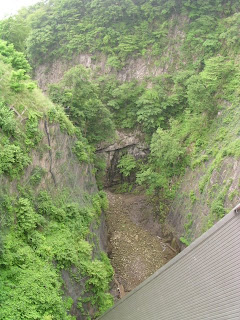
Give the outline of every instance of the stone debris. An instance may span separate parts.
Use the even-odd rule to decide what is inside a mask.
[[[111,262],[115,271],[115,279],[118,284],[118,289],[121,284],[121,294],[117,293],[117,297],[124,296],[123,291],[128,292],[132,290],[177,254],[165,243],[161,237],[151,233],[147,219],[139,206],[139,199],[142,203],[142,208],[146,210],[146,213],[149,217],[149,207],[147,197],[131,194],[114,194],[108,191],[109,209],[106,213],[106,219],[109,237],[108,238],[108,251]],[[154,224],[152,229],[157,228]],[[145,226],[142,221],[146,222]],[[151,223],[156,224],[156,221]]]

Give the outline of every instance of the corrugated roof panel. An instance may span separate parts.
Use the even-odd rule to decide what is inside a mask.
[[[240,320],[240,215],[233,210],[213,227],[168,263],[145,281],[100,318],[102,320],[202,320],[212,320],[216,319],[223,320]]]

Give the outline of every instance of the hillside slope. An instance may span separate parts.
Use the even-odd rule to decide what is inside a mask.
[[[12,46],[7,46],[5,42],[0,41],[0,75],[1,79],[0,126],[0,226],[1,233],[0,244],[0,319],[42,319],[87,319],[89,312],[92,317],[103,312],[112,304],[112,299],[108,292],[108,285],[113,272],[105,254],[101,252],[105,243],[100,241],[101,210],[107,206],[105,194],[98,193],[93,171],[90,148],[79,130],[75,128],[61,108],[56,106],[47,98],[42,93],[30,79],[27,73],[31,68],[22,54],[15,51]]]
[[[134,159],[124,151],[117,167],[126,184],[130,175],[136,177],[136,183],[144,186],[146,190],[158,203],[160,220],[165,222],[165,233],[175,232],[186,245],[211,226],[239,201],[239,177],[238,168],[239,150],[238,117],[240,72],[239,67],[240,40],[239,35],[240,24],[239,0],[183,0],[179,1],[161,0],[125,1],[117,2],[108,1],[55,0],[50,2],[41,3],[21,12],[15,18],[2,21],[0,29],[1,36],[26,53],[34,68],[36,77],[45,91],[50,83],[49,95],[53,101],[62,105],[69,116],[77,126],[81,126],[84,137],[95,147],[103,140],[114,138],[113,127],[128,132],[142,131],[151,151],[146,161]],[[17,24],[19,25],[19,41],[6,30]],[[97,170],[104,170],[102,160],[97,158]],[[27,22],[28,29],[23,27],[23,21]]]

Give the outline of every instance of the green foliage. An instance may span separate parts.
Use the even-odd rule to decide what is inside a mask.
[[[145,84],[137,82],[139,81],[134,80],[127,82],[122,83],[117,81],[115,77],[103,77],[98,80],[100,85],[101,93],[101,98],[103,102],[109,109],[113,115],[113,118],[116,124],[116,126],[124,128],[134,128],[137,124],[137,120],[136,115],[138,108],[137,101],[139,97],[144,91]]]
[[[5,144],[5,145],[1,147],[0,154],[0,174],[5,173],[13,177],[16,177],[30,162],[30,158],[25,154],[24,154],[19,146],[12,144]]]
[[[29,81],[27,82],[23,80],[28,80],[31,78],[27,74],[31,69],[31,68],[24,55],[24,54],[15,50],[13,45],[9,45],[4,41],[0,39],[0,57],[3,62],[12,66],[13,69],[11,74],[11,78],[9,82],[10,87],[13,91],[17,93],[22,91],[25,89],[32,91],[35,87],[35,85],[33,82]]]
[[[221,120],[221,113],[231,104],[236,107],[239,103],[239,85],[240,73],[238,63],[239,47],[239,1],[233,0],[167,1],[163,0],[123,1],[116,3],[109,1],[55,0],[41,3],[12,18],[0,22],[0,36],[27,53],[34,66],[58,59],[66,60],[85,52],[91,53],[92,63],[98,65],[100,56],[106,58],[106,66],[116,73],[123,68],[129,58],[145,57],[153,74],[160,71],[162,75],[139,82],[135,80],[122,83],[113,76],[97,76],[98,70],[94,73],[80,66],[72,68],[59,83],[50,87],[51,99],[61,106],[48,108],[48,122],[58,122],[62,130],[77,138],[73,150],[80,162],[90,163],[93,159],[93,148],[87,144],[97,145],[114,137],[114,128],[138,129],[146,134],[146,139],[150,144],[150,154],[145,163],[137,164],[133,157],[126,155],[120,159],[118,167],[124,176],[128,177],[137,170],[137,182],[145,187],[150,194],[154,194],[159,203],[159,212],[162,222],[177,191],[179,181],[187,166],[202,170],[199,190],[203,198],[208,193],[211,177],[219,169],[224,157],[239,157],[239,138],[230,125],[238,117],[238,113]],[[35,196],[25,193],[14,200],[3,200],[0,209],[7,213],[3,222],[13,229],[11,237],[2,240],[3,264],[1,276],[0,301],[4,306],[0,313],[0,319],[9,319],[14,313],[13,308],[19,310],[15,317],[21,319],[69,319],[66,303],[60,302],[62,284],[58,277],[57,269],[71,269],[72,264],[77,270],[76,279],[86,278],[86,291],[90,291],[87,300],[80,299],[79,305],[84,311],[84,304],[97,305],[97,317],[112,304],[112,298],[106,293],[112,271],[104,257],[92,259],[94,246],[86,241],[92,219],[96,219],[107,206],[106,196],[102,193],[94,195],[87,207],[81,208],[64,196],[54,200],[45,190]],[[12,46],[0,41],[1,62],[8,63],[5,69],[0,63],[0,77],[4,78],[0,85],[0,89],[4,88],[9,102],[0,104],[0,172],[13,178],[19,176],[30,160],[27,153],[41,141],[38,124],[42,114],[27,111],[27,120],[21,116],[26,104],[17,107],[11,102],[31,93],[35,85],[28,80],[29,65],[21,52],[16,52]],[[210,214],[205,223],[205,230],[226,214],[224,204],[229,184],[213,199],[209,200]],[[186,233],[179,239],[187,245],[192,241],[193,215],[188,213],[184,227]],[[44,172],[36,167],[30,178],[31,187],[39,186]],[[27,273],[34,283],[32,291],[36,294],[35,282],[39,287],[39,299],[34,304],[27,281]],[[21,298],[21,309],[16,308],[15,299],[12,307],[8,307],[10,298],[15,296],[14,289],[19,282],[21,287],[15,291]],[[47,284],[49,299],[42,297],[41,275]],[[198,200],[195,191],[189,190],[190,206],[197,205]],[[33,278],[31,260],[39,269],[39,279]],[[98,172],[105,171],[104,161],[96,158]],[[23,299],[25,290],[30,291],[28,301]],[[129,191],[131,186],[124,184],[119,189]],[[42,274],[43,263],[47,265],[45,278]],[[11,242],[20,243],[15,249]],[[233,192],[228,199],[235,197]]]
[[[109,110],[104,106],[99,96],[99,87],[97,84],[90,80],[90,74],[88,70],[81,66],[77,66],[68,71],[65,75],[62,81],[59,84],[50,86],[50,95],[53,101],[62,105],[73,122],[80,127],[83,134],[91,143],[97,143],[103,140],[109,139],[113,133],[113,124]]]
[[[8,108],[7,106],[2,103],[0,103],[0,127],[3,131],[3,132],[9,136],[13,136],[16,134],[16,130],[17,124],[14,115],[13,111]]]
[[[106,209],[107,205],[106,195],[102,192],[93,196],[92,201],[93,206],[82,208],[76,203],[65,201],[70,198],[66,193],[58,194],[58,198],[54,200],[46,191],[41,191],[38,197],[31,196],[32,200],[23,196],[10,202],[6,198],[4,207],[8,214],[14,217],[15,223],[9,222],[10,230],[4,238],[2,255],[0,265],[0,300],[1,306],[0,319],[6,319],[12,316],[22,319],[49,319],[62,319],[69,320],[74,318],[66,314],[71,307],[71,299],[62,298],[62,283],[59,273],[61,269],[71,269],[73,265],[77,268],[76,280],[86,279],[85,289],[92,305],[96,308],[96,316],[101,314],[112,305],[113,299],[108,293],[110,283],[113,274],[113,270],[107,257],[103,254],[98,258],[93,259],[93,245],[84,239],[89,233],[90,224],[98,216],[102,209]]]
[[[11,65],[15,71],[23,70],[21,71],[23,74],[24,75],[31,70],[31,68],[23,53],[19,52],[15,50],[13,45],[8,45],[6,41],[0,40],[0,53],[4,62]]]
[[[225,203],[225,199],[229,190],[229,188],[232,182],[231,178],[227,183],[224,183],[224,188],[219,192],[218,193],[214,200],[212,201],[209,214],[204,222],[202,231],[204,232],[213,226],[215,222],[224,217],[224,216],[227,212],[224,205]]]
[[[96,179],[99,191],[100,190],[102,190],[104,186],[104,179],[106,171],[106,166],[107,166],[105,158],[103,156],[96,154],[96,156],[94,158],[94,166],[96,170]]]
[[[76,141],[75,145],[73,149],[73,150],[77,157],[80,163],[84,162],[89,163],[92,159],[92,150],[90,146],[88,144],[86,140],[86,139],[81,138],[83,139]]]
[[[4,45],[0,41],[2,55],[0,55],[0,73],[3,80],[0,84],[1,91],[8,102],[1,100],[0,105],[0,178],[2,182],[0,190],[0,218],[1,222],[0,255],[0,319],[22,319],[69,320],[74,319],[69,313],[73,300],[64,296],[62,279],[59,272],[65,268],[70,274],[74,265],[79,281],[83,283],[89,280],[83,293],[89,297],[98,316],[112,305],[112,298],[108,292],[108,287],[113,272],[107,258],[96,257],[95,250],[96,243],[88,239],[93,238],[90,231],[99,219],[100,212],[108,207],[106,195],[102,192],[86,200],[85,204],[72,202],[71,193],[60,189],[54,189],[54,198],[45,190],[39,189],[45,185],[40,183],[45,173],[44,169],[37,166],[20,180],[21,176],[31,161],[30,152],[40,144],[44,133],[40,129],[39,121],[45,116],[49,122],[59,123],[61,129],[73,136],[76,142],[75,150],[81,161],[89,162],[92,157],[92,149],[80,132],[71,122],[61,107],[54,107],[48,99],[49,107],[43,110],[41,96],[35,97],[31,89],[27,89],[26,72],[15,64],[15,70],[12,69],[14,52],[13,47]],[[27,94],[30,100],[21,100]],[[19,66],[24,63],[19,57]],[[38,154],[36,149],[34,155]]]
[[[235,53],[239,52],[240,46],[239,38],[238,36],[240,24],[240,16],[239,12],[238,12],[227,18],[223,21],[224,27],[221,31],[219,38],[223,41],[225,42],[225,46],[231,51]]]
[[[187,35],[183,48],[190,59],[194,58],[192,51],[199,53],[199,60],[204,56],[210,57],[213,53],[224,45],[228,39],[227,45],[232,46],[237,43],[238,20],[237,16],[231,19],[228,16],[239,11],[239,3],[235,0],[212,0],[195,2],[186,0],[176,1],[160,0],[153,2],[149,0],[141,1],[134,1],[125,0],[120,3],[114,3],[109,0],[99,1],[92,0],[87,2],[77,0],[67,1],[54,0],[50,3],[41,3],[14,17],[3,21],[0,26],[0,35],[8,41],[13,43],[22,51],[26,45],[28,54],[33,64],[45,62],[60,57],[70,58],[74,53],[85,52],[102,52],[108,56],[108,65],[114,68],[120,68],[129,56],[136,56],[149,54],[149,48],[152,48],[152,54],[161,55],[171,42],[168,31],[173,32],[176,14],[189,18],[186,30]],[[223,31],[220,22],[222,17],[226,17]],[[8,31],[16,26],[17,31],[12,33]],[[229,29],[229,33],[224,31]]]
[[[33,112],[29,111],[28,120],[27,118],[26,125],[26,133],[25,143],[28,149],[37,146],[41,140],[43,136],[43,134],[39,129],[39,121],[42,116],[42,114],[38,112]]]
[[[161,101],[161,97],[160,92],[159,92],[154,88],[150,89],[147,89],[139,99],[138,98],[137,104],[139,109],[137,113],[137,118],[138,122],[142,123],[144,127],[148,130],[154,129],[160,125],[162,120],[163,120],[162,114]]]
[[[60,127],[62,131],[66,131],[70,136],[74,135],[77,131],[76,128],[70,120],[66,114],[63,109],[57,106],[53,106],[48,112],[48,118],[50,122],[51,123],[55,122],[59,123]]]
[[[190,198],[192,204],[194,204],[196,202],[197,198],[194,191],[192,189],[189,194],[189,198]]]
[[[20,69],[16,71],[11,72],[13,73],[12,74],[10,82],[10,86],[12,90],[16,92],[20,92],[24,90],[25,86],[25,83],[21,81],[24,80],[28,79],[28,78],[25,74],[25,70],[21,69]]]
[[[187,223],[184,224],[184,228],[186,233],[188,234],[193,223],[193,218],[191,213],[190,212],[187,216]]]
[[[107,210],[109,205],[107,197],[105,193],[106,192],[100,191],[92,197],[92,204],[95,211],[99,216],[103,210]]]
[[[191,228],[193,224],[193,218],[192,213],[188,213],[188,215],[186,217],[187,222],[184,225],[184,229],[185,231],[184,236],[180,237],[179,240],[184,244],[187,246],[189,246],[190,245],[192,241],[191,236]]]
[[[114,189],[116,193],[130,193],[132,191],[133,185],[127,182],[124,182],[120,184],[115,187]]]
[[[32,186],[38,186],[40,183],[42,179],[42,178],[46,173],[46,171],[41,167],[35,167],[32,172],[29,181]]]
[[[9,108],[6,104],[1,102],[0,105],[0,127],[1,131],[0,152],[0,174],[6,174],[14,178],[20,175],[25,167],[30,163],[30,159],[28,153],[32,147],[36,146],[40,142],[42,135],[39,131],[38,124],[41,114],[39,113],[29,111],[28,119],[26,119],[25,126],[20,125],[16,119],[14,113],[19,113],[13,108]]]
[[[217,219],[221,219],[226,213],[226,212],[223,205],[223,201],[221,199],[217,199],[215,202],[214,200],[211,206],[211,213],[214,215],[216,215]]]
[[[179,240],[184,244],[187,246],[191,245],[190,244],[190,242],[184,237],[180,237]]]
[[[199,157],[194,162],[193,160],[192,167],[193,169],[199,166],[203,163],[207,161],[208,161],[209,158],[208,155],[202,155]]]
[[[238,190],[236,190],[232,191],[229,195],[229,199],[232,201],[239,193]]]
[[[62,300],[61,282],[57,271],[49,264],[45,262],[35,254],[33,249],[19,238],[13,233],[9,233],[5,241],[5,249],[3,257],[0,267],[1,272],[0,281],[0,298],[1,304],[0,319],[10,319],[13,317],[21,320],[30,319],[62,319],[69,320],[73,318],[66,313],[67,301]]]
[[[124,177],[128,177],[129,176],[135,171],[137,167],[137,163],[135,157],[129,154],[126,155],[122,156],[117,166],[120,170]]]
[[[169,171],[168,173],[171,175],[176,174],[181,170],[181,165],[183,161],[184,157],[184,149],[179,140],[173,132],[159,128],[153,136],[151,143],[151,156],[154,162],[154,165],[160,168],[163,168]],[[173,122],[172,127],[176,126]]]
[[[91,304],[96,306],[96,304],[100,306],[99,311],[94,316],[99,316],[102,314],[113,305],[113,297],[109,293],[105,293],[109,288],[109,281],[111,281],[113,274],[113,269],[106,255],[102,254],[101,260],[95,260],[88,266],[87,271],[89,278],[86,283],[86,288],[91,290],[94,294],[91,299]]]
[[[189,104],[190,108],[191,108],[197,112],[207,112],[208,116],[211,117],[215,116],[218,110],[219,106],[219,98],[223,99],[228,97],[224,96],[226,93],[226,87],[234,76],[235,72],[235,68],[233,62],[228,60],[221,56],[217,56],[206,61],[204,70],[199,74],[191,77],[188,82],[188,87],[187,92]]]
[[[26,233],[29,233],[35,229],[37,225],[38,219],[39,221],[38,216],[32,206],[29,200],[24,198],[20,198],[18,202],[17,208],[16,211],[17,223],[19,227],[20,230]]]
[[[13,44],[15,49],[18,51],[22,51],[23,52],[25,50],[26,40],[31,30],[30,26],[26,20],[26,18],[23,13],[23,9],[18,15],[9,17],[8,19],[2,20],[0,22],[0,38],[1,38],[9,43]]]

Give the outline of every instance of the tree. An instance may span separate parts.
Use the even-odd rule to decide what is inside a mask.
[[[90,72],[82,66],[77,66],[68,71],[65,75],[63,79],[59,84],[53,85],[50,88],[50,95],[55,103],[59,103],[63,106],[73,122],[81,129],[83,134],[90,142],[95,144],[101,141],[106,140],[112,137],[114,130],[113,122],[111,118],[111,114],[102,102],[99,96],[99,87],[91,78]]]
[[[8,43],[12,43],[17,51],[21,51],[24,52],[25,50],[26,44],[26,40],[31,30],[30,26],[26,21],[21,15],[17,15],[1,21],[0,22],[0,36],[4,41],[5,39]]]

